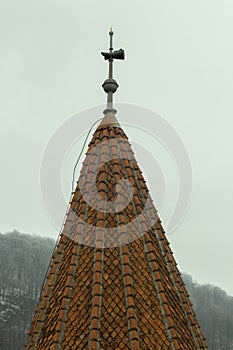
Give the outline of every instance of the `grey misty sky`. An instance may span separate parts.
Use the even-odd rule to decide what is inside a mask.
[[[108,32],[111,25],[115,29],[114,44],[116,49],[123,47],[126,51],[126,62],[117,62],[114,69],[120,87],[115,97],[116,101],[140,105],[161,113],[176,129],[183,140],[190,155],[193,169],[193,194],[189,210],[182,224],[169,238],[180,269],[189,273],[198,281],[212,283],[220,286],[233,296],[232,267],[233,259],[232,254],[233,240],[232,225],[233,183],[232,147],[233,77],[233,2],[229,0],[177,0],[137,1],[79,1],[5,1],[0,1],[0,41],[1,49],[0,64],[1,126],[0,130],[1,178],[1,210],[0,231],[4,233],[13,229],[48,236],[56,237],[58,232],[48,218],[41,199],[39,181],[40,162],[47,143],[55,131],[66,119],[79,111],[105,102],[105,96],[100,86],[107,75],[107,66],[99,52],[108,49]],[[69,195],[73,164],[81,147],[81,143],[68,155],[64,165],[63,186],[66,199]],[[167,177],[168,197],[167,211],[170,210],[169,194],[174,199],[174,188],[177,184],[175,171],[167,161],[162,160],[163,172]],[[148,174],[151,165],[140,159],[139,164]],[[128,128],[128,136],[137,142],[136,131]],[[159,153],[160,145],[150,145]],[[166,207],[162,220],[166,226]],[[81,124],[76,137],[84,131]],[[161,149],[160,159],[165,154]],[[90,119],[90,125],[96,120]]]

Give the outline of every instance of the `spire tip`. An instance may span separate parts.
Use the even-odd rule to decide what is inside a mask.
[[[109,61],[109,72],[108,79],[105,80],[102,86],[104,90],[107,94],[107,107],[104,111],[104,115],[105,114],[110,112],[114,114],[117,112],[113,107],[113,95],[116,91],[118,87],[118,86],[117,82],[113,79],[113,60],[115,59],[120,60],[124,60],[124,50],[121,50],[123,49],[113,51],[113,31],[111,26],[109,33],[110,37],[110,45],[109,52],[101,52],[101,53],[104,57],[104,59]]]

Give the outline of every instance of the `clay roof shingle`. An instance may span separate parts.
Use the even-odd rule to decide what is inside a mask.
[[[140,169],[136,161],[127,137],[113,114],[108,113],[95,132],[89,146],[72,200],[62,234],[55,250],[25,346],[25,350],[83,350],[122,349],[126,350],[167,349],[179,350],[208,349],[187,292],[160,221]]]

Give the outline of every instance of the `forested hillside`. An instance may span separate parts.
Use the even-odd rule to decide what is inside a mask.
[[[22,350],[25,336],[31,321],[32,316],[38,299],[45,272],[55,244],[53,240],[32,235],[22,234],[15,231],[7,234],[0,234],[0,350]],[[233,297],[228,296],[224,291],[217,287],[209,285],[199,285],[192,280],[191,276],[184,274],[183,276],[185,281],[203,330],[206,336],[210,350],[233,350]]]
[[[53,240],[36,236],[22,234],[15,232],[4,234],[0,234],[0,350],[18,350],[22,349],[26,332],[30,323],[40,292],[41,285],[45,274],[54,244]]]
[[[203,332],[207,338],[208,344],[210,350],[233,350],[233,297],[226,294],[227,293],[220,288],[212,285],[202,285],[195,283],[189,275],[183,273],[183,278],[184,280],[194,306],[195,311],[201,324]]]

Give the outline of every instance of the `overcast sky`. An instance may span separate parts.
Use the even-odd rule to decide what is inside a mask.
[[[115,29],[114,44],[116,49],[123,47],[126,52],[126,60],[115,64],[115,75],[120,87],[115,97],[116,101],[140,105],[160,113],[173,125],[183,140],[191,159],[193,171],[193,194],[189,210],[182,224],[169,238],[180,269],[189,273],[199,282],[214,283],[233,295],[232,269],[233,265],[233,232],[231,223],[233,202],[233,170],[232,157],[233,139],[232,135],[233,119],[233,2],[229,0],[144,0],[92,1],[88,0],[62,1],[24,1],[0,0],[0,7],[0,91],[1,101],[0,105],[1,121],[0,135],[1,173],[1,209],[0,232],[6,232],[14,229],[56,238],[58,230],[51,222],[46,212],[41,198],[39,181],[40,165],[44,150],[49,140],[58,127],[71,116],[90,107],[103,104],[106,100],[101,85],[107,74],[107,66],[99,52],[108,49],[108,32],[111,25]],[[64,167],[63,185],[65,198],[69,197],[72,168],[77,156],[73,150],[67,157]],[[175,187],[176,182],[170,165],[162,161],[163,173],[168,174],[167,189]],[[138,142],[135,130],[128,128],[127,133],[133,141]],[[140,159],[140,166],[149,174],[151,165]],[[160,145],[151,144],[151,152],[158,152]],[[77,139],[84,131],[81,123],[77,133]],[[166,227],[166,207],[162,219]],[[89,126],[96,119],[90,115]],[[79,143],[75,150],[81,149]],[[96,115],[97,120],[102,115]]]

